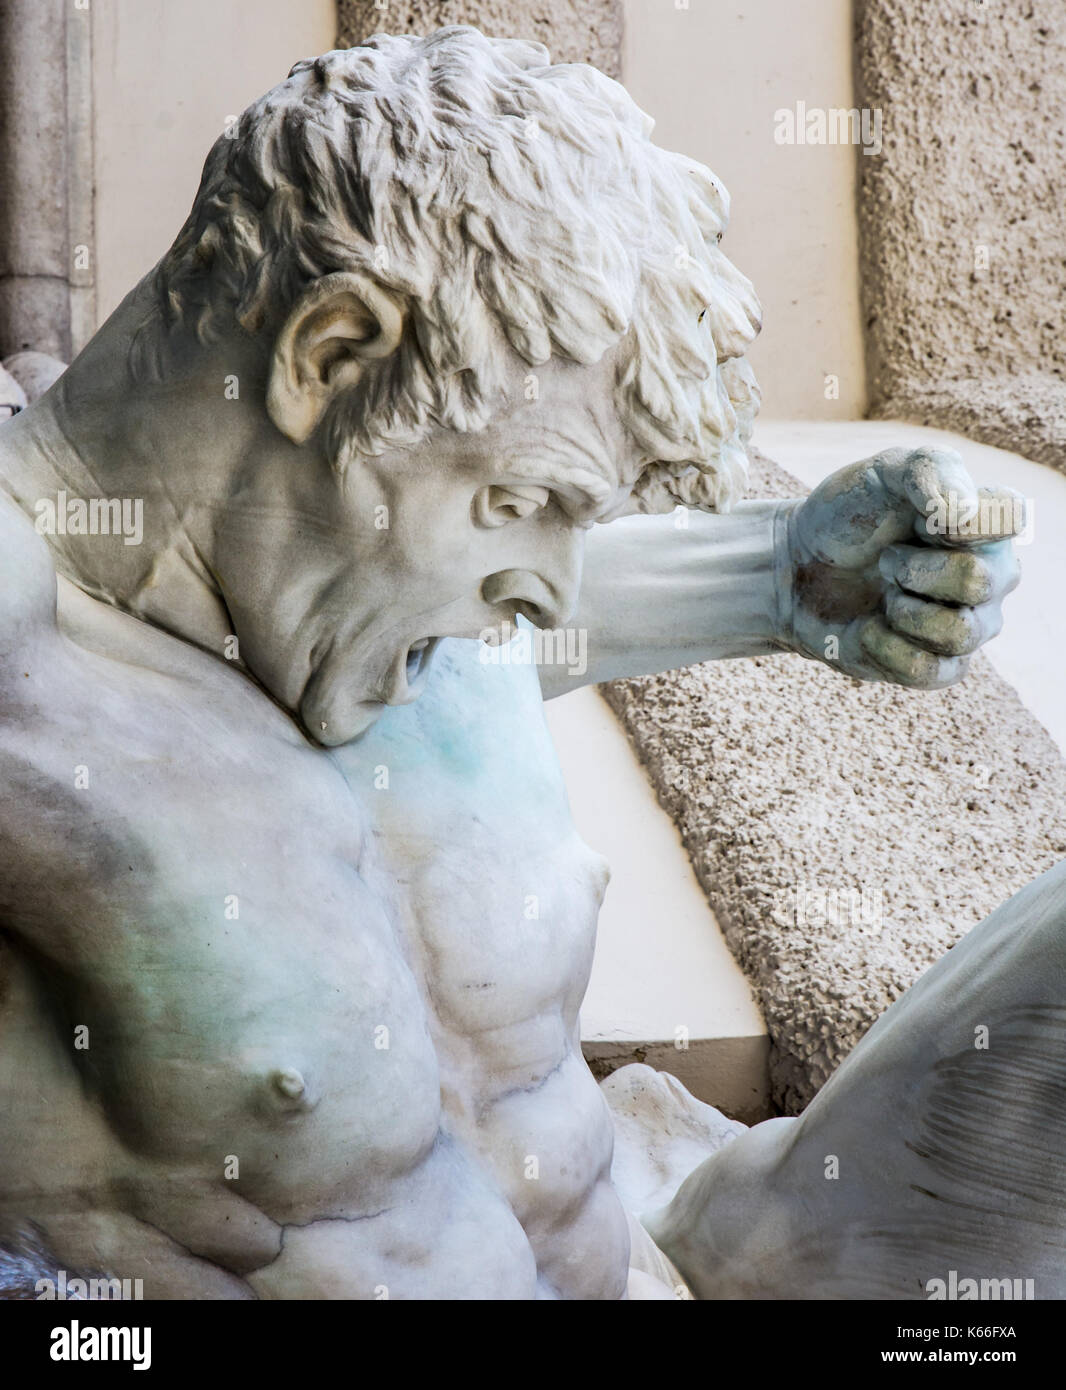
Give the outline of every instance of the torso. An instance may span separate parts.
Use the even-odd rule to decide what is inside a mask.
[[[60,584],[60,631],[8,680],[0,727],[0,846],[5,944],[0,961],[0,1202],[8,1225],[34,1221],[65,1266],[143,1279],[146,1297],[620,1297],[626,1284],[628,1240],[625,1216],[609,1182],[612,1136],[607,1110],[580,1053],[578,1023],[607,869],[575,834],[531,667],[482,665],[475,643],[443,643],[427,691],[416,705],[389,711],[361,741],[330,753],[314,747],[241,671]]]

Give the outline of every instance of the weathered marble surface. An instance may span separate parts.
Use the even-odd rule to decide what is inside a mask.
[[[640,1213],[660,1209],[672,1200],[681,1185],[705,1160],[749,1129],[743,1123],[730,1119],[715,1108],[697,1100],[671,1074],[638,1063],[616,1069],[600,1086],[611,1112],[615,1138],[611,1179],[628,1209]]]
[[[26,407],[27,401],[25,393],[19,382],[4,367],[0,366],[0,420],[6,420]]]
[[[12,355],[4,360],[4,369],[21,387],[28,402],[39,399],[54,383],[66,368],[66,363],[46,353],[33,350],[25,350]]]

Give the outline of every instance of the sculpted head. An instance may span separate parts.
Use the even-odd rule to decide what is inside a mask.
[[[213,523],[212,562],[248,667],[323,743],[342,743],[362,732],[385,704],[416,697],[435,637],[474,636],[520,612],[542,626],[564,624],[576,603],[586,527],[632,510],[666,511],[680,503],[725,510],[741,492],[757,388],[742,355],[759,327],[753,290],[717,246],[727,220],[727,195],[708,169],[650,143],[651,124],[619,86],[588,66],[552,65],[544,48],[455,26],[423,39],[385,36],[296,65],[288,79],[249,108],[210,151],[192,214],[140,297],[148,308],[133,338],[129,364],[139,383],[165,383],[182,360],[234,346],[258,364],[240,394],[263,418]]]

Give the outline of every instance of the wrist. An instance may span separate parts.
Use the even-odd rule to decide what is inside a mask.
[[[791,651],[800,650],[796,640],[794,621],[795,569],[795,548],[794,544],[795,514],[805,499],[795,498],[779,501],[774,514],[772,547],[773,555],[774,608],[773,618],[775,641],[782,647]]]

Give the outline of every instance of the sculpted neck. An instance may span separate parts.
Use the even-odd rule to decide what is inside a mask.
[[[199,359],[192,373],[147,386],[132,381],[127,364],[129,340],[143,313],[135,290],[45,397],[0,428],[0,486],[32,520],[54,553],[57,571],[89,593],[200,645],[217,650],[232,629],[213,562],[213,522],[250,447],[249,411],[225,395],[225,376],[238,373],[241,388],[249,390],[253,384],[229,356],[228,364]]]

